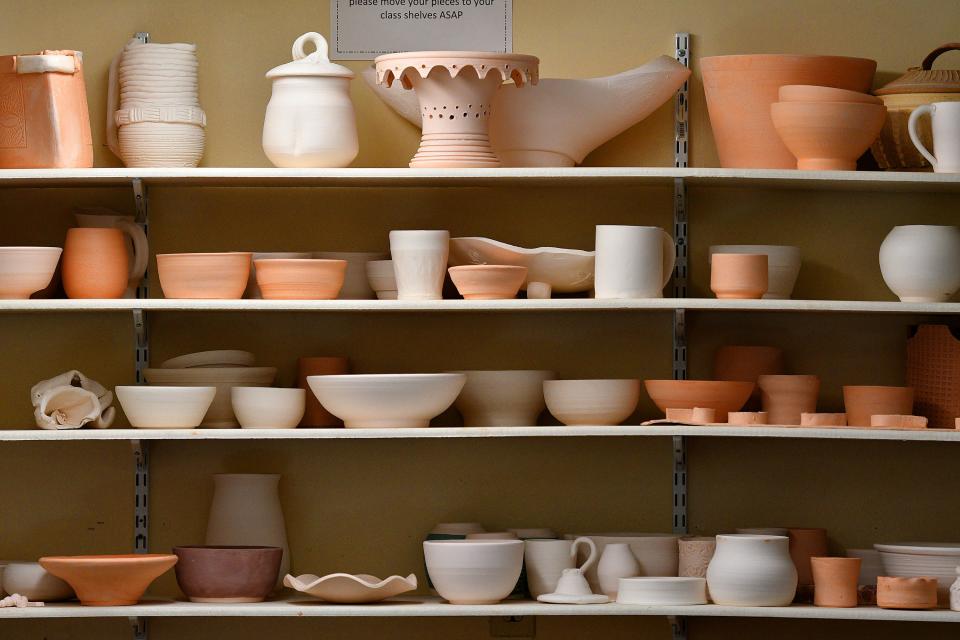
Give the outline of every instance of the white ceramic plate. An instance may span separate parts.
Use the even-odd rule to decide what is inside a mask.
[[[522,288],[525,289],[528,282],[543,282],[549,284],[555,292],[570,293],[589,291],[593,288],[594,278],[594,252],[580,250],[546,247],[531,249],[518,247],[494,240],[480,237],[460,237],[450,239],[449,265],[453,266],[483,264],[524,266],[528,269],[527,278]]]
[[[382,580],[376,576],[361,574],[334,573],[321,577],[311,574],[306,574],[299,576],[286,575],[283,582],[285,586],[328,602],[342,604],[360,604],[377,602],[417,589],[417,578],[413,573],[405,577],[394,575]]]

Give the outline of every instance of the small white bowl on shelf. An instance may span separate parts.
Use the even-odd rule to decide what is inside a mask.
[[[701,577],[635,577],[620,579],[618,593],[616,601],[621,604],[675,606],[700,605],[707,604],[706,587],[706,579]]]
[[[38,562],[14,561],[8,562],[0,561],[3,566],[3,579],[1,591],[9,595],[18,594],[25,596],[28,600],[36,602],[53,602],[73,599],[76,595],[68,583],[46,571]]]
[[[596,426],[619,425],[633,413],[638,405],[640,394],[640,381],[635,379],[600,379],[596,380],[548,380],[543,383],[545,403],[551,414],[565,425],[591,425]]]
[[[306,402],[306,390],[298,388],[255,387],[238,387],[231,388],[231,398],[233,410],[242,428],[288,429],[297,427],[304,415]]]
[[[454,604],[494,604],[508,597],[513,590],[520,576],[523,560],[524,542],[520,540],[439,540],[423,542],[425,562],[429,577],[440,596]]]
[[[216,388],[212,386],[189,387],[185,386],[116,386],[115,391],[118,399],[131,425],[136,428],[157,428],[180,429],[196,428],[201,424],[216,394]]]

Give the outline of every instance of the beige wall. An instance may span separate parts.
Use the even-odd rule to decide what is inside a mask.
[[[421,572],[418,538],[437,520],[478,519],[493,527],[545,525],[564,530],[670,530],[670,442],[666,438],[537,441],[230,443],[156,443],[153,447],[152,551],[201,540],[211,491],[210,474],[218,472],[280,472],[295,571]],[[672,191],[662,188],[508,188],[458,189],[152,189],[151,243],[156,252],[199,250],[385,250],[387,232],[396,226],[449,228],[454,235],[486,235],[519,244],[590,248],[597,223],[670,224]],[[578,314],[479,314],[366,316],[355,314],[150,314],[154,361],[202,348],[250,348],[289,385],[297,355],[348,354],[357,371],[431,371],[458,368],[544,367],[567,377],[670,377],[670,314],[597,312]],[[609,74],[671,51],[674,31],[692,31],[695,55],[784,51],[875,56],[885,79],[920,60],[935,45],[956,38],[960,4],[948,1],[621,1],[515,0],[515,49],[540,55],[544,77]],[[705,534],[738,526],[787,525],[827,526],[836,549],[902,538],[956,540],[960,514],[950,508],[956,445],[694,439],[690,443],[690,530]],[[149,30],[156,41],[193,40],[200,44],[202,101],[210,120],[207,166],[263,166],[259,127],[270,88],[262,73],[286,60],[292,39],[306,30],[329,31],[326,2],[37,1],[25,4],[1,0],[0,40],[6,53],[67,46],[85,50],[98,166],[117,162],[100,146],[108,60],[134,30]],[[889,300],[875,261],[878,244],[892,225],[908,221],[947,222],[956,210],[956,198],[937,195],[775,191],[691,188],[691,295],[707,295],[706,247],[719,242],[789,242],[801,246],[805,261],[797,297]],[[11,490],[0,492],[0,558],[125,551],[132,540],[132,460],[126,443],[40,444],[0,446],[0,466]],[[689,314],[691,374],[705,378],[715,346],[743,342],[783,346],[792,371],[818,373],[823,379],[823,409],[838,408],[840,384],[901,381],[905,327],[923,318],[771,314]],[[32,424],[27,393],[33,382],[75,366],[109,386],[133,382],[131,321],[127,315],[4,315],[0,323],[0,426],[14,429]],[[242,640],[310,634],[332,637],[486,638],[484,620],[314,621],[161,620],[151,628],[157,640],[231,636]],[[126,189],[0,190],[0,244],[61,243],[74,204],[99,204],[131,210],[131,195]],[[948,631],[936,626],[698,620],[690,626],[696,638],[943,637]],[[417,145],[417,134],[356,81],[353,88],[361,135],[360,166],[403,166]],[[587,158],[595,165],[670,165],[671,109],[669,105]],[[670,636],[664,619],[542,620],[537,624],[540,638]],[[127,638],[126,621],[3,623],[2,638]],[[696,74],[691,108],[694,165],[717,164]],[[155,585],[157,594],[177,593],[168,575]],[[638,418],[654,415],[644,399]]]

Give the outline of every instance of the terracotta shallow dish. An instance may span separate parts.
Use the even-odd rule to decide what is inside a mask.
[[[166,298],[183,299],[239,299],[243,297],[250,273],[252,253],[247,252],[234,252],[230,253],[200,253],[158,254],[156,258],[161,288]]]
[[[30,295],[47,287],[51,282],[63,249],[56,247],[0,247],[0,299],[28,299]]]
[[[303,299],[336,299],[344,283],[347,266],[347,260],[303,259],[264,259],[254,261],[257,284],[264,299],[298,300]]]
[[[38,562],[50,573],[64,580],[73,587],[82,605],[89,606],[126,606],[136,604],[153,581],[177,563],[177,556],[166,554],[125,554],[120,555],[62,556],[41,557]]]
[[[466,300],[490,300],[515,298],[525,281],[527,273],[527,267],[509,265],[462,265],[448,268],[451,279],[459,292]]]
[[[928,577],[900,577],[880,576],[877,580],[877,604],[880,608],[891,609],[923,610],[936,608],[938,599],[937,594],[937,579]]]
[[[669,408],[713,408],[718,412],[717,419],[725,421],[729,412],[737,412],[742,408],[749,398],[755,387],[754,383],[739,381],[661,380],[644,380],[647,392],[656,406],[665,412]]]
[[[417,578],[413,573],[405,577],[394,575],[384,579],[366,574],[357,574],[335,573],[321,577],[311,574],[297,576],[287,575],[283,582],[284,586],[320,599],[326,602],[342,604],[364,604],[377,602],[417,589]]]
[[[283,548],[264,546],[179,546],[172,549],[178,560],[175,569],[177,581],[184,594],[193,602],[220,603],[242,603],[259,602],[265,600],[275,587],[283,553]]]

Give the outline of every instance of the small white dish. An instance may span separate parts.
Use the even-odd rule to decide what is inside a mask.
[[[304,415],[306,403],[306,390],[299,388],[256,387],[238,387],[231,388],[231,401],[233,409],[241,428],[289,429],[297,427]]]
[[[404,577],[396,575],[383,579],[367,574],[357,574],[335,573],[321,577],[311,574],[306,574],[299,576],[286,575],[283,581],[284,586],[320,599],[326,602],[341,604],[362,604],[378,602],[416,589],[418,584],[415,573]]]
[[[640,396],[640,381],[635,379],[601,379],[599,380],[548,380],[543,382],[543,390],[546,405],[552,415],[565,425],[590,425],[595,426],[618,425],[628,418],[636,409]]]
[[[632,577],[634,578],[620,578],[617,600],[620,604],[677,606],[698,605],[707,604],[706,585],[706,579],[701,577]]]
[[[583,595],[563,594],[552,593],[554,594],[545,594],[538,596],[537,600],[541,602],[555,604],[604,604],[610,601],[606,595],[598,594]]]
[[[114,391],[131,425],[136,428],[154,428],[183,429],[196,428],[201,424],[216,395],[216,387],[212,386],[138,386],[117,386]]]

